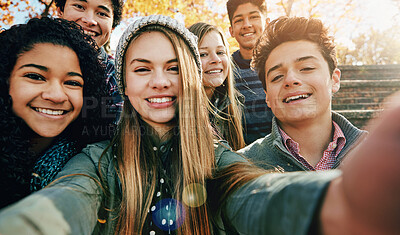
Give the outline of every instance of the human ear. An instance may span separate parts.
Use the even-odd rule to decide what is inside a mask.
[[[232,27],[230,25],[229,30],[231,37],[234,37]]]
[[[266,96],[265,101],[267,105],[267,106],[271,108],[270,103],[268,96],[268,93],[265,89],[264,92]]]
[[[332,76],[332,94],[333,94],[339,91],[340,87],[340,83],[341,71],[337,68],[333,71]]]

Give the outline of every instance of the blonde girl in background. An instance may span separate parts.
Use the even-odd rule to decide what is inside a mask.
[[[235,150],[245,147],[242,122],[242,110],[243,96],[235,89],[233,71],[234,67],[231,60],[229,50],[229,46],[223,33],[216,26],[205,23],[199,22],[187,28],[198,37],[198,45],[203,71],[203,75],[202,82],[208,98],[211,103],[212,111],[210,115],[211,122],[216,129],[218,134],[224,139],[226,139],[231,147]]]

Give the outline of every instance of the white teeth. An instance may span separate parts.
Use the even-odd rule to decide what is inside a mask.
[[[221,68],[220,70],[214,70],[208,71],[205,73],[209,74],[220,73],[222,72]]]
[[[304,99],[309,97],[311,95],[309,94],[301,94],[303,95],[299,95],[288,97],[285,99],[284,100],[285,103],[288,103],[294,100],[300,99]]]
[[[249,36],[255,34],[253,33],[245,33],[247,34],[243,34],[243,36]]]
[[[162,98],[150,98],[147,100],[151,103],[163,103],[172,101],[172,97],[164,97]]]
[[[61,115],[65,112],[62,110],[54,110],[39,108],[35,108],[36,111],[39,112],[46,114],[53,115]]]
[[[95,32],[89,31],[84,30],[84,33],[89,36],[94,36],[97,34],[93,33]]]

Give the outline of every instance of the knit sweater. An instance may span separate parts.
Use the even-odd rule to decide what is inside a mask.
[[[278,126],[275,116],[272,123],[272,132],[264,138],[258,140],[246,147],[238,151],[240,153],[252,160],[255,164],[266,169],[277,168],[282,171],[307,171],[308,169],[293,156],[285,147],[282,141],[282,138],[279,132]],[[344,133],[346,140],[345,145],[339,154],[333,167],[334,169],[339,167],[339,166],[349,151],[359,144],[361,139],[367,132],[359,129],[354,126],[344,117],[338,113],[332,112],[332,120],[336,122]]]
[[[265,94],[260,80],[259,80],[257,72],[250,68],[250,60],[243,59],[238,50],[232,54],[233,60],[236,64],[236,69],[234,74],[237,90],[243,95],[245,100],[244,105],[244,118],[243,122],[245,142],[249,144],[260,138],[264,137],[271,132],[271,125],[273,114],[271,110],[265,102]]]

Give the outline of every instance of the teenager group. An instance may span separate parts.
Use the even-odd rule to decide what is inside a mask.
[[[297,17],[275,19],[262,32],[266,22],[264,1],[229,0],[227,6],[231,25],[230,32],[238,41],[241,50],[234,53],[232,62],[224,34],[217,27],[204,23],[197,23],[186,29],[184,25],[169,17],[158,15],[142,17],[130,24],[121,37],[116,50],[115,71],[103,61],[112,61],[101,48],[120,19],[122,2],[107,0],[67,0],[57,2],[60,19],[32,19],[27,24],[14,26],[0,33],[1,45],[11,45],[0,49],[4,68],[1,73],[4,128],[2,130],[1,187],[7,198],[0,212],[0,234],[255,234],[306,234],[311,233],[334,234],[399,234],[400,203],[399,142],[400,125],[394,121],[400,116],[400,106],[395,106],[383,113],[368,137],[340,115],[331,111],[331,97],[340,88],[340,72],[337,68],[334,43],[320,20]],[[239,63],[251,63],[256,70],[248,81],[239,74],[251,74]],[[263,108],[247,106],[259,103],[251,91],[263,100]],[[318,172],[303,172],[336,168],[343,162],[341,169]],[[272,130],[270,134],[254,131],[258,128]],[[254,138],[254,133],[261,133],[252,144],[245,141]],[[242,84],[235,90],[235,80]],[[273,119],[267,106],[275,113]],[[101,132],[102,128],[115,131]]]

